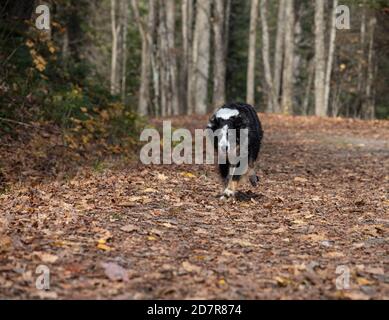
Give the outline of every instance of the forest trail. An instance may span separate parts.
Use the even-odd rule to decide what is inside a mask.
[[[192,299],[389,299],[388,249],[389,213],[389,122],[260,115],[266,134],[258,166],[259,186],[255,189],[246,185],[242,191],[248,196],[238,201],[220,202],[220,186],[213,166],[145,166],[133,163],[120,169],[86,170],[67,180],[52,180],[34,185],[16,184],[0,196],[0,298],[47,298],[174,299],[179,298]],[[36,290],[36,266],[47,265],[50,270],[50,291]],[[204,128],[205,117],[173,118],[173,127]],[[335,281],[349,271],[349,290],[337,290]]]

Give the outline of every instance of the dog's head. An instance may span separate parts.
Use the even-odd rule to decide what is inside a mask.
[[[230,138],[231,140],[231,130],[235,128],[236,138],[236,146],[239,146],[240,140],[240,129],[248,128],[243,114],[235,108],[227,107],[222,107],[215,112],[210,119],[207,128],[212,130],[214,133],[214,144],[215,148],[221,152],[229,152],[231,147]]]

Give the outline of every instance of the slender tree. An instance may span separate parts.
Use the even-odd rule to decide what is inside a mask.
[[[111,0],[111,23],[112,41],[111,64],[111,94],[117,94],[119,90],[119,86],[118,81],[119,77],[118,68],[118,40],[120,29],[120,25],[117,21],[116,17],[117,5],[117,0]]]
[[[131,0],[131,5],[135,20],[138,26],[142,41],[141,67],[140,88],[139,92],[138,113],[142,115],[147,115],[150,102],[150,85],[151,59],[152,55],[151,48],[151,38],[150,25],[154,25],[155,19],[155,0],[149,0],[149,11],[148,15],[149,22],[147,25],[141,17],[139,12],[138,1],[136,0]]]
[[[226,97],[225,89],[226,73],[226,37],[228,30],[225,29],[225,20],[230,18],[227,16],[225,16],[226,12],[226,2],[223,0],[214,0],[213,19],[214,43],[214,67],[213,90],[213,107],[215,108],[220,106],[225,103]]]
[[[123,36],[122,43],[122,66],[121,93],[122,101],[125,105],[126,101],[126,77],[127,67],[126,69],[127,63],[127,49],[128,21],[128,4],[127,0],[121,0],[122,10],[121,9],[122,15],[122,21],[123,31],[122,38]]]
[[[180,74],[181,74],[180,84],[181,88],[180,97],[180,104],[184,112],[190,113],[188,109],[188,95],[190,90],[189,85],[189,80],[191,76],[190,72],[193,70],[192,63],[192,49],[193,27],[193,0],[182,0],[181,7],[181,14],[182,36],[182,54]]]
[[[207,111],[208,85],[210,56],[210,45],[211,23],[210,19],[211,9],[211,0],[198,0],[196,4],[196,16],[193,51],[193,66],[194,68],[191,81],[192,86],[191,89],[191,99],[190,104],[192,105],[189,110],[194,110],[198,114],[205,114]]]
[[[282,89],[283,87],[282,98],[282,110],[284,114],[292,114],[293,112],[294,73],[294,62],[295,58],[294,51],[294,24],[295,20],[294,15],[294,0],[287,0],[285,4],[285,43],[284,45],[285,49],[285,53],[283,73],[283,82]]]
[[[325,53],[324,36],[325,32],[324,13],[324,0],[315,0],[315,83],[315,114],[318,116],[327,116],[327,111],[325,107]]]
[[[267,110],[270,112],[280,112],[279,101],[281,85],[281,79],[283,63],[284,49],[285,25],[284,21],[285,13],[285,2],[288,0],[280,0],[279,2],[277,24],[276,43],[275,47],[274,68],[274,97],[273,106],[274,110]]]
[[[249,43],[248,59],[247,80],[246,91],[247,89],[246,99],[248,103],[254,105],[255,103],[255,71],[256,51],[257,25],[259,0],[251,0],[250,26]]]
[[[273,81],[271,70],[270,59],[270,52],[269,33],[267,19],[267,0],[261,0],[260,5],[260,14],[262,26],[262,53],[264,68],[266,86],[267,94],[267,112],[272,112],[278,109],[278,103],[276,95],[274,90]]]
[[[372,14],[369,20],[368,27],[369,39],[369,43],[367,65],[367,72],[366,87],[365,98],[364,102],[362,106],[362,114],[363,118],[368,119],[375,119],[374,90],[373,86],[374,82],[375,63],[374,58],[375,54],[374,45],[374,39],[375,31],[377,20],[374,14]]]
[[[327,61],[326,72],[325,80],[324,105],[325,110],[328,111],[329,109],[329,103],[331,84],[331,80],[332,70],[334,58],[336,42],[336,30],[337,32],[336,23],[336,9],[338,5],[338,0],[333,0],[333,6],[331,22],[331,27],[329,43],[328,57]]]

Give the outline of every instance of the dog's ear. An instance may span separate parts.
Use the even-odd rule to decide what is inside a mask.
[[[239,116],[238,114],[234,120],[234,124],[236,128],[241,128],[243,125],[244,127],[245,121],[242,117],[240,113]]]
[[[207,127],[207,129],[212,129],[210,130],[215,131],[217,127],[217,120],[215,115],[212,115],[212,116],[209,120]]]

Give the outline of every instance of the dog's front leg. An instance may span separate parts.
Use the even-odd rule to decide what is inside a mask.
[[[222,197],[221,198],[222,200],[230,198],[235,196],[236,192],[238,188],[240,179],[241,177],[234,174],[236,170],[236,166],[231,169],[232,171],[228,176],[226,180],[225,186]]]
[[[238,188],[239,182],[239,180],[230,179],[229,183],[228,184],[223,193],[223,197],[228,198],[234,197]]]

